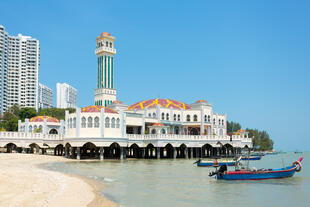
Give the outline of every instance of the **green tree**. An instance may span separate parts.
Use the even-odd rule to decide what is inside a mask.
[[[5,121],[8,121],[14,118],[17,118],[17,116],[12,113],[8,112],[5,112],[2,119]]]
[[[68,110],[70,114],[71,113],[75,112],[75,109],[71,108],[64,109],[58,108],[45,108],[47,109],[43,109],[37,114],[40,115],[51,116],[56,118],[59,119],[65,119],[65,111]]]
[[[19,118],[23,121],[27,118],[31,118],[37,115],[37,113],[35,109],[33,108],[26,107],[21,109],[20,109],[18,113]]]
[[[3,123],[4,125],[4,129],[6,129],[6,131],[18,131],[18,119],[15,117]]]
[[[273,144],[274,144],[268,133],[269,132],[264,131],[260,131],[257,129],[250,129],[248,128],[245,130],[249,132],[249,137],[252,137],[253,147],[256,150],[262,151],[271,150],[273,149]]]
[[[242,128],[240,124],[236,122],[230,121],[232,122],[227,121],[227,133],[230,133],[235,132],[241,129]]]
[[[13,114],[17,117],[18,117],[18,115],[20,108],[17,104],[15,104],[9,108],[8,111],[9,112]]]

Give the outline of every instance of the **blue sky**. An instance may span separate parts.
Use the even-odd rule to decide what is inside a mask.
[[[204,99],[213,104],[215,112],[226,113],[228,120],[238,121],[244,127],[256,128],[268,131],[275,143],[275,148],[281,150],[309,150],[310,140],[308,129],[309,124],[310,80],[309,64],[310,46],[310,1],[269,0],[243,1],[95,1],[5,1],[1,0],[0,5],[0,24],[5,26],[11,36],[20,33],[34,37],[40,41],[41,51],[40,82],[55,90],[57,82],[67,82],[78,89],[78,106],[93,105],[93,96],[96,85],[96,71],[95,38],[102,32],[107,31],[116,37],[115,76],[119,99],[130,105],[141,100],[160,97],[179,100],[190,104],[199,99]]]

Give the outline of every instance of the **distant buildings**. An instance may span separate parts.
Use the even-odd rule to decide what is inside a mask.
[[[54,95],[53,90],[46,86],[40,83],[39,82],[38,95],[38,100],[39,108],[45,109],[43,108],[49,108],[53,107],[53,97]]]
[[[16,104],[22,107],[30,107],[38,109],[38,80],[40,60],[40,48],[39,41],[29,36],[24,36],[20,34],[17,36],[9,36],[4,27],[0,24],[0,113],[5,112],[10,107]]]
[[[57,90],[57,108],[76,108],[77,90],[68,84],[66,83],[58,83],[56,84]]]

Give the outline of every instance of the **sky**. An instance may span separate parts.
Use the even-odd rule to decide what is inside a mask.
[[[185,1],[162,1],[158,0],[140,1],[131,0],[97,1],[60,1],[56,0],[50,1],[29,0],[25,1],[9,0],[11,1],[0,0],[0,23],[10,35],[24,34],[40,40],[41,58],[39,81],[56,91],[56,82],[66,82],[78,89],[78,106],[83,107],[94,103],[94,90],[96,86],[97,61],[95,53],[96,39],[102,32],[107,32],[116,37],[115,46],[117,53],[115,57],[115,85],[118,99],[129,105],[142,100],[156,98],[170,98],[190,104],[200,99],[206,100],[213,105],[215,112],[226,113],[228,120],[239,122],[243,128],[254,128],[267,131],[275,143],[274,147],[278,150],[310,150],[310,137],[308,131],[310,112],[310,61],[310,1],[273,0]]]

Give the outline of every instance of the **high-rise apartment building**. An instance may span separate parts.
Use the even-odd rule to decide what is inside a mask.
[[[76,108],[77,92],[77,90],[73,87],[66,83],[58,83],[56,84],[57,90],[57,108]]]
[[[52,108],[53,106],[53,97],[54,95],[53,90],[46,86],[40,83],[39,82],[38,95],[38,102],[39,106],[38,107],[43,109],[46,108]]]
[[[22,107],[29,107],[38,109],[38,80],[40,60],[40,50],[39,41],[29,36],[24,36],[20,34],[17,36],[9,36],[4,27],[0,24],[0,72],[1,70],[0,79],[1,86],[0,91],[0,107],[1,113],[5,112],[10,107],[16,104]]]

